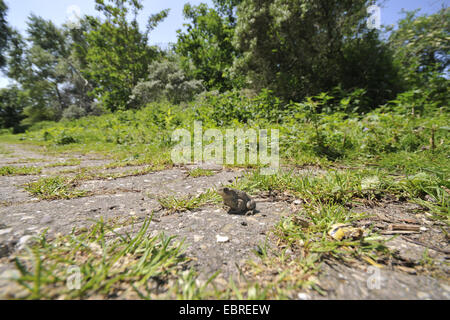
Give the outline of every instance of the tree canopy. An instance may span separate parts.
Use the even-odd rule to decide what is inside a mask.
[[[151,33],[169,14],[169,10],[163,10],[147,17],[145,28],[137,22],[144,6],[140,0],[95,0],[98,17],[84,16],[75,24],[56,25],[51,21],[32,14],[28,19],[26,33],[22,34],[7,25],[7,6],[0,0],[0,67],[17,84],[2,90],[0,126],[19,130],[40,121],[73,118],[120,110],[140,108],[153,101],[167,100],[174,105],[191,101],[201,92],[210,91],[210,96],[221,94],[225,97],[247,97],[273,95],[266,101],[277,101],[271,108],[282,108],[290,102],[312,101],[312,97],[327,97],[326,109],[331,111],[342,110],[342,102],[354,111],[366,112],[400,98],[416,96],[418,91],[438,105],[444,105],[448,95],[448,75],[450,39],[450,12],[447,7],[432,15],[420,15],[416,12],[406,12],[397,29],[374,30],[368,27],[368,7],[374,4],[376,0],[213,0],[213,6],[185,4],[183,13],[185,19],[184,30],[177,30],[177,42],[165,50],[151,44]]]

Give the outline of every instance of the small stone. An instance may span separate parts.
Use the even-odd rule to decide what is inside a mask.
[[[443,283],[440,284],[440,285],[445,291],[450,292],[450,286],[447,285]]]
[[[248,223],[244,221],[240,224],[243,226],[248,226]]]
[[[40,223],[43,224],[48,224],[52,222],[54,220],[49,216],[45,216],[45,217],[41,219]]]
[[[7,280],[16,279],[20,277],[20,272],[16,270],[6,270],[0,275],[0,279],[5,280]]]
[[[224,243],[229,242],[230,238],[229,240],[229,237],[224,236],[216,235],[217,242],[220,243]]]
[[[204,239],[204,236],[196,235],[194,235],[194,242],[199,242]]]
[[[311,298],[308,294],[304,293],[298,293],[298,299],[301,300],[311,300]]]
[[[18,250],[20,250],[24,248],[27,244],[31,238],[33,238],[34,237],[30,235],[26,235],[22,237],[19,240],[18,245],[17,243]]]
[[[136,212],[134,211],[130,211],[129,215],[130,214],[132,216],[136,215]],[[144,210],[145,210],[145,209],[144,208]]]
[[[300,200],[297,200],[293,201],[293,204],[296,205],[301,205],[302,203],[302,201]]]
[[[420,299],[430,299],[430,295],[426,293],[422,292],[417,292],[417,297]]]
[[[12,230],[12,228],[6,228],[8,229],[4,229],[0,230],[0,235],[2,235],[10,233]]]

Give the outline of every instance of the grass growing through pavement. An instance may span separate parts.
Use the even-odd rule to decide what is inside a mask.
[[[183,242],[176,242],[174,237],[167,237],[163,233],[155,236],[148,236],[151,219],[146,219],[136,234],[118,233],[115,225],[110,225],[100,221],[88,229],[74,229],[71,234],[50,239],[45,232],[15,257],[14,261],[19,274],[10,278],[20,287],[15,292],[25,299],[85,299],[91,297],[102,299],[124,298],[131,299],[226,299],[266,299],[270,297],[270,288],[254,282],[235,283],[230,277],[225,288],[218,289],[214,281],[220,272],[215,273],[206,281],[199,281],[197,272],[187,266],[189,259],[184,256]],[[12,292],[7,298],[14,298],[16,293]],[[73,272],[79,270],[79,275]],[[79,280],[79,287],[75,286]]]
[[[41,173],[42,169],[37,167],[24,167],[6,166],[2,166],[4,167],[0,167],[0,176],[7,176],[28,175],[34,175],[39,174]]]
[[[238,182],[238,188],[249,191],[272,191],[287,192],[307,203],[334,204],[345,205],[354,201],[365,202],[365,201],[376,202],[391,197],[395,197],[399,200],[407,200],[417,203],[430,210],[434,217],[447,223],[450,223],[450,181],[443,176],[424,173],[406,176],[389,174],[387,171],[378,169],[366,169],[362,170],[330,170],[316,175],[296,174],[290,171],[270,176],[262,175],[257,172],[247,175],[245,179]]]
[[[138,247],[145,237],[140,238],[119,236],[110,239],[104,234],[114,229],[101,224],[95,227],[98,235],[86,237],[87,233],[75,234],[48,242],[41,239],[38,249],[30,250],[27,259],[29,266],[25,268],[26,263],[19,260],[18,267],[22,273],[18,281],[29,290],[29,298],[80,298],[92,296],[115,297],[120,293],[145,299],[153,299],[158,297],[153,281],[160,283],[159,296],[182,299],[295,299],[295,293],[305,289],[313,289],[320,293],[324,293],[318,280],[318,275],[324,262],[331,261],[340,261],[346,264],[364,264],[382,267],[390,261],[393,255],[385,245],[386,240],[368,228],[360,238],[351,238],[338,241],[328,235],[331,226],[339,223],[353,225],[359,220],[369,218],[363,214],[352,212],[347,205],[357,199],[378,201],[389,195],[405,196],[411,199],[430,194],[443,182],[429,176],[388,176],[377,170],[355,170],[342,172],[334,170],[314,176],[307,176],[303,174],[283,173],[269,177],[254,173],[237,182],[236,187],[248,191],[275,190],[291,193],[295,198],[302,199],[304,203],[300,210],[284,218],[275,226],[270,235],[272,246],[268,244],[259,246],[254,252],[260,261],[251,258],[245,265],[240,266],[241,278],[239,282],[230,279],[219,289],[214,282],[216,274],[206,282],[198,282],[196,271],[180,271],[185,260],[176,258],[165,251],[167,260],[172,262],[156,277],[145,277],[148,273],[147,264],[143,257],[147,249],[132,251],[124,258],[120,249],[115,250],[115,246]],[[178,198],[174,197],[159,199],[161,205],[171,212],[180,212],[197,208],[209,203],[217,203],[221,200],[216,193],[211,190],[197,196]],[[52,261],[64,261],[63,266],[76,265],[80,266],[83,277],[89,283],[76,292],[66,292],[63,286],[65,269],[52,265]],[[90,264],[79,264],[63,257],[68,255]],[[133,268],[137,263],[142,269]],[[75,250],[87,250],[76,254]],[[94,272],[94,268],[105,272]],[[133,288],[131,282],[138,282]]]
[[[81,232],[73,232],[69,235],[57,238],[50,242],[45,233],[27,250],[15,259],[16,266],[21,275],[14,280],[27,291],[27,298],[32,299],[80,299],[92,296],[107,298],[114,298],[121,294],[131,297],[145,296],[168,291],[168,281],[181,272],[181,267],[186,260],[182,255],[182,243],[174,243],[174,238],[161,235],[153,237],[146,235],[151,221],[147,219],[136,235],[119,235],[115,233],[113,228],[100,221],[88,230]],[[70,279],[75,279],[72,271],[74,266],[78,267],[80,284],[78,289],[68,288],[67,284]]]
[[[152,166],[148,166],[146,167],[137,169],[133,169],[116,173],[109,173],[97,172],[102,167],[90,168],[84,168],[72,170],[68,170],[64,172],[60,172],[60,174],[65,174],[72,173],[76,175],[70,177],[58,176],[42,178],[35,182],[28,183],[24,189],[43,200],[69,199],[88,196],[92,193],[76,189],[76,187],[81,181],[116,179],[134,176],[138,176],[147,174],[159,169]]]
[[[76,183],[71,179],[64,177],[58,177],[54,177],[42,178],[35,182],[28,183],[25,188],[29,192],[33,195],[43,200],[68,199],[82,197],[87,195],[87,191],[77,190],[76,187]]]
[[[69,159],[62,162],[52,163],[44,166],[47,168],[63,167],[68,166],[76,166],[80,164],[81,162],[81,160],[77,159]]]
[[[193,170],[188,171],[188,175],[193,178],[201,177],[206,176],[211,176],[215,175],[214,171],[205,169],[197,168],[195,169],[191,169]]]
[[[177,197],[173,196],[165,197],[158,198],[158,202],[164,210],[167,210],[168,214],[172,214],[178,212],[182,212],[196,209],[200,207],[204,206],[208,204],[214,204],[219,203],[221,198],[217,193],[212,190],[209,190],[205,192],[198,195],[189,195],[181,197]]]

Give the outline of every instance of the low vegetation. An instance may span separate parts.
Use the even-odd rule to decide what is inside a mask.
[[[2,166],[4,167],[0,167],[0,176],[7,176],[28,175],[35,175],[41,173],[41,168],[35,167],[24,167],[6,166]]]
[[[217,193],[212,190],[209,190],[205,192],[194,196],[189,195],[180,197],[173,196],[163,197],[158,198],[158,201],[162,208],[167,211],[168,214],[193,210],[199,208],[208,204],[216,204],[220,202],[220,198]]]
[[[86,196],[88,194],[84,191],[76,189],[76,185],[74,181],[68,178],[58,176],[58,177],[41,178],[35,182],[28,183],[25,189],[33,195],[43,200],[69,199]]]

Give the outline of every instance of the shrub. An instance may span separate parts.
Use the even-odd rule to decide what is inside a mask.
[[[86,116],[86,111],[82,108],[78,106],[74,105],[72,105],[63,111],[63,118],[66,119],[70,120],[74,119],[78,119],[82,117]]]

